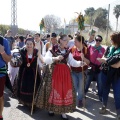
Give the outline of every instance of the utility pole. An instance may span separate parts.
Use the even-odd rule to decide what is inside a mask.
[[[75,18],[73,21],[73,35],[75,31],[75,30],[74,26],[75,28]]]
[[[92,12],[90,12],[90,30],[92,26]]]
[[[11,0],[11,27],[12,35],[15,36],[18,31],[17,20],[17,0]]]
[[[108,40],[108,36],[109,26],[109,19],[110,7],[110,3],[108,6],[108,17],[107,22],[106,35],[106,44]]]
[[[93,23],[93,18],[94,12],[92,10],[90,13],[90,29],[92,29]]]

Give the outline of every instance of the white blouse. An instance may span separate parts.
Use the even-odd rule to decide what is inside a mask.
[[[76,61],[73,57],[71,53],[69,53],[68,59],[67,63],[68,61],[68,64],[74,67],[78,67],[82,66],[82,61]],[[52,53],[49,51],[48,51],[45,56],[44,58],[44,62],[47,64],[52,64],[53,62],[52,57]]]

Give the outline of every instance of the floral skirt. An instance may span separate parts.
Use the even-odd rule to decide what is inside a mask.
[[[72,81],[71,73],[69,67],[65,64],[55,64],[57,65],[53,65],[49,66],[49,69],[47,69],[45,76],[43,79],[43,81],[42,86],[40,86],[36,95],[35,101],[35,105],[40,108],[42,109],[46,109],[47,110],[52,111],[57,114],[72,112],[73,112],[76,106],[76,98],[75,92]]]

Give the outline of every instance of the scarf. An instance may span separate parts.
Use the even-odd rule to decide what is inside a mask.
[[[113,46],[110,47],[110,52],[107,56],[107,57],[111,57],[112,56],[120,53],[120,47],[116,48]]]
[[[100,53],[100,51],[102,47],[103,46],[97,46],[99,47],[95,46],[94,45],[95,50],[94,51],[98,50]]]

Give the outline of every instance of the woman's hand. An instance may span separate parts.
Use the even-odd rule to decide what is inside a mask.
[[[59,61],[63,60],[64,57],[61,55],[60,55],[56,57],[53,57],[53,61],[58,61],[61,60]]]
[[[85,67],[83,66],[88,65],[84,62],[81,62],[81,67]]]
[[[101,63],[106,63],[106,59],[104,58],[97,58],[97,60]]]
[[[44,64],[45,63],[44,60],[41,59],[41,63]]]
[[[58,58],[59,60],[63,60],[65,58],[61,55],[59,55]]]
[[[81,57],[82,61],[83,61],[87,64],[85,65],[89,65],[90,63],[90,61],[86,58],[85,57],[83,53],[81,53]]]

